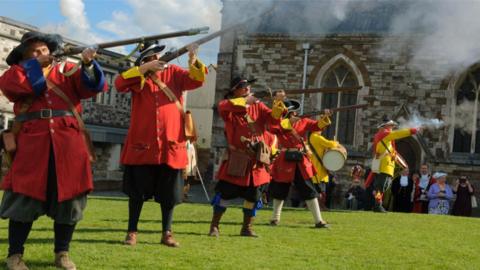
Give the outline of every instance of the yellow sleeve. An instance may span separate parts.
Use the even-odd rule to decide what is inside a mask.
[[[282,119],[280,122],[280,125],[283,129],[288,130],[292,130],[293,128],[289,119],[287,117],[286,119]]]
[[[274,140],[274,141],[271,147],[271,156],[275,156],[278,152],[279,148],[278,150],[277,142],[277,138],[275,135]]]
[[[276,100],[274,100],[271,114],[274,119],[280,119],[280,118],[285,110],[286,110],[286,106],[285,105],[282,101]]]
[[[189,77],[194,80],[202,82],[206,81],[205,80],[207,72],[208,74],[207,67],[202,62],[197,59],[195,63],[189,66]]]
[[[411,130],[409,129],[400,129],[402,130],[398,130],[390,132],[390,134],[386,136],[383,140],[386,142],[403,138],[407,137],[411,135]]]
[[[338,142],[331,140],[326,139],[326,138],[321,135],[317,133],[312,133],[310,136],[310,141],[312,145],[313,145],[315,149],[317,145],[319,145],[325,148],[334,148],[338,146]]]
[[[242,97],[237,98],[229,99],[230,102],[235,106],[247,107],[246,106],[246,98]]]
[[[127,79],[138,77],[140,77],[141,82],[140,87],[142,90],[145,82],[145,78],[143,74],[139,71],[139,67],[137,66],[135,66],[122,73],[121,74],[122,78]]]
[[[320,119],[318,121],[318,127],[321,129],[323,129],[331,124],[331,119],[327,116],[322,115]]]

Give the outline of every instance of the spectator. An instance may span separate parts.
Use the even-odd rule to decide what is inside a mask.
[[[327,208],[331,209],[332,207],[332,199],[335,187],[337,184],[337,177],[333,174],[329,173],[329,180],[326,189],[326,195],[325,204]]]
[[[362,181],[364,171],[361,165],[353,166],[351,171],[352,181],[351,185],[347,192],[345,196],[346,200],[346,208],[352,210],[359,210],[364,209],[365,205],[365,200],[366,196]]]
[[[428,209],[428,213],[431,214],[447,215],[449,212],[449,202],[453,197],[453,193],[451,188],[446,182],[446,178],[447,174],[443,172],[437,172],[432,176],[437,182],[431,186],[427,193],[429,201]]]
[[[401,212],[408,213],[412,211],[413,206],[412,199],[412,195],[414,183],[411,177],[409,177],[409,168],[404,168],[401,173],[401,175],[395,178],[392,183],[392,193],[394,202],[393,209],[395,212]]]
[[[431,176],[429,172],[428,165],[424,164],[421,165],[419,178],[414,178],[415,183],[414,200],[414,206],[412,212],[417,213],[428,213],[428,199],[427,192],[431,185],[435,183],[435,180]]]
[[[455,184],[453,187],[453,192],[456,193],[456,199],[452,210],[452,214],[458,216],[463,216],[470,217],[472,212],[472,196],[474,193],[474,189],[468,180],[466,176],[462,176],[456,180]]]

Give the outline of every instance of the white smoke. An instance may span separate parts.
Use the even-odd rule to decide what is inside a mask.
[[[464,132],[469,133],[467,134],[472,134],[472,128],[473,128],[472,124],[474,120],[474,112],[475,102],[471,101],[463,101],[462,103],[456,106],[455,113],[455,128],[460,129]]]
[[[406,1],[407,9],[393,19],[391,27],[391,34],[403,37],[394,41],[400,43],[392,47],[390,43],[384,45],[383,52],[394,49],[396,53],[401,53],[406,48],[412,52],[408,63],[410,67],[421,72],[427,78],[433,69],[438,75],[443,76],[450,72],[464,69],[478,61],[480,54],[480,40],[478,34],[480,30],[480,1],[468,0],[457,1],[449,0],[424,0],[420,1]],[[436,61],[437,65],[428,64],[432,59]]]
[[[423,117],[416,112],[414,113],[413,113],[409,119],[401,118],[398,119],[399,123],[399,128],[418,128],[420,127],[428,129],[439,129],[445,126],[445,122],[439,119],[431,118],[427,118]]]

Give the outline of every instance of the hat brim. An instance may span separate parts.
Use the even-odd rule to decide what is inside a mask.
[[[36,41],[44,42],[49,49],[51,53],[57,50],[61,45],[61,36],[54,34],[47,34],[39,33],[25,40],[13,49],[9,54],[6,59],[6,63],[11,66],[18,63],[23,60],[23,56],[25,52],[28,48],[29,43]]]
[[[300,102],[297,101],[292,99],[287,99],[289,100],[284,101],[284,103],[287,108],[289,112],[292,111],[296,111],[301,108],[299,107],[301,106]]]
[[[380,125],[377,126],[377,128],[382,128],[386,126],[396,126],[394,127],[398,126],[398,123],[392,120],[385,122],[380,124]]]
[[[149,57],[159,53],[163,51],[164,50],[166,46],[164,45],[157,45],[152,48],[148,49],[141,53],[139,57],[136,62],[136,63],[141,64],[144,60],[145,59]]]

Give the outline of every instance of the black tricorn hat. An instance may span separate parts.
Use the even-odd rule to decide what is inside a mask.
[[[377,128],[382,128],[386,126],[398,126],[398,123],[385,116],[383,119],[383,122],[378,125]]]
[[[18,63],[23,60],[23,55],[25,51],[32,42],[37,41],[45,42],[51,53],[52,53],[58,49],[63,43],[62,37],[57,34],[48,34],[35,31],[25,32],[20,41],[21,43],[10,52],[6,59],[7,64],[11,66]]]
[[[165,49],[165,45],[160,45],[159,46],[158,41],[148,41],[143,44],[143,46],[140,50],[140,55],[137,59],[135,63],[135,65],[139,66],[143,61],[146,58],[156,54],[159,53]]]
[[[233,78],[230,85],[230,88],[225,96],[225,98],[227,98],[231,96],[236,89],[240,89],[248,86],[257,81],[258,80],[254,78],[252,79],[247,79],[243,77],[239,76],[237,76]]]
[[[300,108],[301,104],[297,100],[291,99],[288,99],[284,100],[284,103],[287,108],[289,112],[296,111]]]

